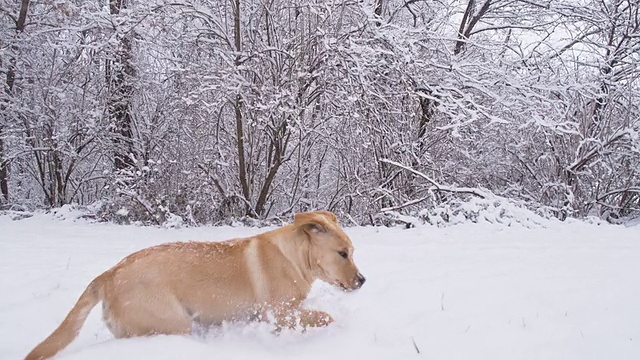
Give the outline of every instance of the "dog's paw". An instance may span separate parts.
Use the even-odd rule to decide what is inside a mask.
[[[334,319],[330,315],[325,312],[312,310],[303,310],[300,317],[300,322],[303,327],[323,327],[328,325],[334,322]]]

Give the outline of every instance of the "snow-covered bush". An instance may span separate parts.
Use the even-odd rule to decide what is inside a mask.
[[[548,222],[554,219],[552,213],[541,207],[537,209],[530,209],[525,202],[489,194],[489,196],[482,198],[470,195],[452,197],[448,200],[414,212],[404,215],[394,211],[390,211],[385,214],[391,219],[409,226],[428,224],[441,227],[467,223],[482,223],[501,224],[507,226],[521,226],[529,228],[545,227]]]

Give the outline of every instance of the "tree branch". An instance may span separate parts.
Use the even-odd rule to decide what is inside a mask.
[[[402,164],[391,160],[385,159],[381,159],[380,161],[400,168],[410,172],[430,182],[433,186],[428,190],[432,191],[447,192],[461,194],[469,194],[484,199],[491,196],[484,192],[474,188],[469,188],[465,187],[455,188],[450,187],[441,185],[431,178],[425,174],[417,170],[411,168]],[[426,200],[423,199],[417,202]],[[409,204],[408,206],[413,204]]]

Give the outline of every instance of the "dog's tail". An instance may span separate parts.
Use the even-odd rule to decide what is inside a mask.
[[[103,299],[103,284],[106,272],[93,280],[79,298],[64,320],[54,332],[37,346],[26,356],[25,360],[44,360],[52,357],[72,342],[77,336],[92,308]]]

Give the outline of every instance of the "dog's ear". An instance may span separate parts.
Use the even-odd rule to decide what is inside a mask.
[[[294,220],[294,224],[306,232],[310,234],[315,233],[322,233],[327,231],[325,224],[327,220],[323,215],[325,215],[324,212],[307,212],[305,213],[299,213],[295,215]]]
[[[336,215],[332,212],[324,210],[321,210],[316,212],[323,215],[326,217],[332,222],[337,224],[338,222]]]

